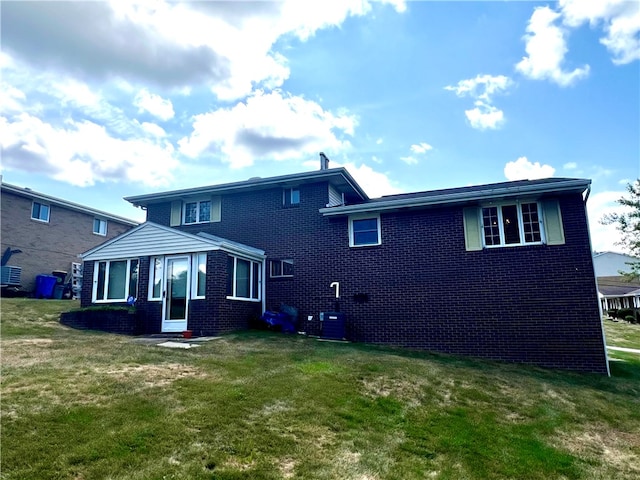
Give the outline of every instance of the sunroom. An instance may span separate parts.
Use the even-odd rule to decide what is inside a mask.
[[[227,331],[245,328],[252,317],[259,316],[264,310],[264,273],[265,251],[204,233],[195,235],[149,222],[147,222],[81,255],[84,263],[84,281],[82,306],[134,305],[136,312],[137,332],[142,333],[169,333],[190,330],[199,335],[214,335]]]

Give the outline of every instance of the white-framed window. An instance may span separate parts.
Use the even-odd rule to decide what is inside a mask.
[[[261,297],[261,263],[254,261],[232,256],[228,256],[227,297],[229,299],[256,301],[260,301]]]
[[[299,188],[287,188],[283,190],[283,205],[286,207],[296,206],[300,204],[300,192]]]
[[[31,219],[43,222],[48,223],[50,218],[50,206],[39,202],[33,201],[31,212]]]
[[[541,244],[543,240],[543,230],[540,215],[540,208],[537,202],[516,202],[482,207],[482,228],[484,245],[488,247],[511,246],[530,244]]]
[[[349,238],[351,247],[370,246],[381,245],[381,236],[380,217],[377,213],[372,215],[349,217]]]
[[[192,269],[193,269],[191,277],[192,281],[192,293],[191,297],[195,299],[204,299],[206,296],[206,275],[207,253],[205,252],[193,254],[192,263]]]
[[[98,235],[105,236],[106,236],[107,232],[107,221],[102,219],[96,218],[94,218],[93,225],[93,233]]]
[[[151,257],[149,269],[149,287],[148,298],[150,301],[157,300],[162,300],[164,272],[164,264],[165,260],[164,257]]]
[[[210,222],[211,220],[211,202],[210,198],[205,200],[191,201],[184,202],[183,211],[183,224],[190,224]]]
[[[94,269],[93,302],[99,303],[104,302],[126,302],[130,296],[137,298],[138,275],[139,259],[123,259],[119,260],[97,261],[94,264]]]
[[[280,260],[270,260],[270,277],[273,278],[294,277],[294,263],[292,259],[284,259]]]

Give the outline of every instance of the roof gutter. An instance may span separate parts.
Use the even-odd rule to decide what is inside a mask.
[[[320,213],[324,216],[336,216],[368,212],[394,210],[404,208],[416,208],[441,205],[446,204],[463,203],[495,199],[499,197],[511,197],[554,192],[573,191],[583,191],[590,188],[590,180],[570,180],[551,185],[547,183],[513,187],[500,187],[472,192],[462,192],[446,194],[425,196],[420,198],[411,198],[374,201],[366,203],[343,206],[320,208]]]
[[[199,187],[160,193],[124,197],[125,200],[131,203],[135,206],[142,206],[155,201],[177,199],[206,194],[215,194],[261,187],[269,187],[275,185],[280,185],[308,180],[316,180],[336,176],[342,176],[346,183],[361,196],[363,200],[368,200],[369,198],[362,188],[353,179],[346,169],[342,168],[331,169],[269,178],[250,181],[244,181],[214,186]]]

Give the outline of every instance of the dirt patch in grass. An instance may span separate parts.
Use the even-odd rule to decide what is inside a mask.
[[[109,368],[101,367],[95,369],[95,373],[102,373],[121,381],[129,381],[145,387],[163,387],[183,378],[206,378],[210,380],[214,380],[215,376],[191,365],[173,363],[169,364],[154,364],[126,365]]]
[[[561,447],[583,458],[597,461],[599,463],[612,466],[618,471],[640,478],[640,432],[624,432],[610,429],[603,425],[592,425],[590,428],[579,433],[575,432],[568,432],[560,434],[557,441]],[[635,449],[629,447],[635,445]]]

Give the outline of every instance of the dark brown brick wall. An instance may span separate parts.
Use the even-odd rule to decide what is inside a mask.
[[[3,253],[7,247],[22,249],[22,252],[11,257],[9,264],[22,268],[21,282],[23,289],[30,291],[34,289],[36,274],[49,274],[56,269],[71,272],[71,263],[81,263],[78,255],[126,231],[132,227],[109,220],[106,236],[93,234],[94,215],[83,213],[52,204],[50,208],[50,221],[46,223],[31,219],[32,199],[2,190],[1,204],[1,242],[0,249]]]
[[[320,334],[319,312],[339,309],[346,314],[348,337],[355,341],[387,344],[546,366],[606,373],[606,362],[584,203],[580,194],[559,196],[567,244],[554,246],[541,245],[465,251],[462,207],[444,207],[382,214],[382,246],[349,248],[347,218],[327,219],[317,211],[327,203],[327,184],[301,185],[301,206],[284,209],[280,189],[222,196],[222,222],[181,228],[192,233],[204,231],[263,249],[270,258],[294,258],[295,274],[293,279],[267,280],[267,308],[277,307],[282,302],[298,307],[301,321],[300,328],[311,334]],[[234,328],[243,326],[242,320],[233,316],[237,310],[243,317],[247,312],[235,303],[224,308],[203,305],[202,310],[216,312]],[[148,219],[168,226],[169,203],[149,206]],[[330,283],[340,282],[341,299],[336,305]]]

